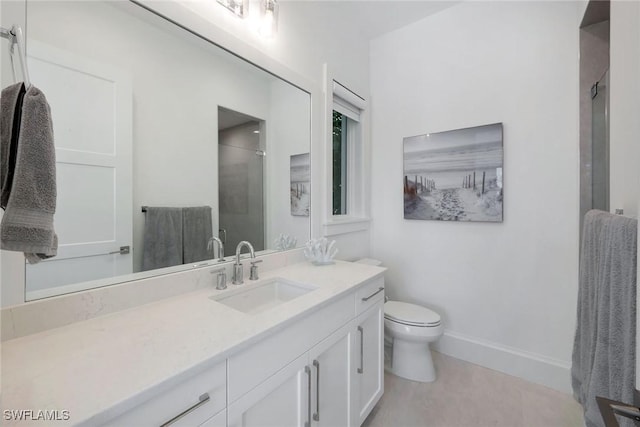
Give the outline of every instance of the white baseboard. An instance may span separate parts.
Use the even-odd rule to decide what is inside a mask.
[[[441,353],[482,366],[530,381],[568,394],[572,394],[570,379],[570,364],[559,360],[464,335],[446,330],[443,336],[433,345],[433,349]]]

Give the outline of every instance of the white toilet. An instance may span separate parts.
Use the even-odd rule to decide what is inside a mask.
[[[425,307],[413,304],[396,301],[387,301],[384,306],[384,325],[386,340],[392,341],[392,354],[388,370],[395,375],[411,380],[421,382],[432,382],[437,378],[430,350],[429,343],[437,340],[443,333],[443,328],[439,314]],[[380,261],[366,258],[357,262],[375,265],[382,265]]]
[[[396,375],[410,380],[422,382],[432,382],[437,378],[430,350],[429,343],[437,340],[443,334],[443,328],[440,317],[436,312],[418,305],[395,301],[386,301],[384,308],[384,324],[385,334],[392,339],[392,353],[389,371]]]

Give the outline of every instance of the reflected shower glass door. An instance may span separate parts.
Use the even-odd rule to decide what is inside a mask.
[[[254,119],[228,127],[222,126],[224,113],[221,108],[219,112],[220,123],[219,127],[218,154],[219,200],[219,237],[223,240],[225,247],[225,256],[231,256],[235,254],[235,248],[240,241],[248,240],[257,252],[265,249],[264,204],[264,174],[263,167],[264,154],[260,137],[262,126],[261,122]],[[233,112],[236,118],[240,113]]]
[[[609,95],[609,75],[608,70],[601,79],[592,87],[592,208],[605,211],[609,211],[609,124],[608,111],[609,107],[608,103]]]

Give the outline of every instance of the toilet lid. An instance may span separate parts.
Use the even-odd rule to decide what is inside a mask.
[[[440,315],[433,311],[424,307],[418,305],[396,301],[387,301],[384,306],[385,318],[393,321],[411,326],[438,326],[441,321]]]

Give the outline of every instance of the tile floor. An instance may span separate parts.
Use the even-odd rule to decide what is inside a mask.
[[[385,373],[385,394],[364,423],[363,427],[481,427],[487,426],[498,427],[580,427],[584,425],[581,406],[570,396],[546,387],[441,354],[433,351],[438,378],[434,383],[420,383],[410,381]]]

